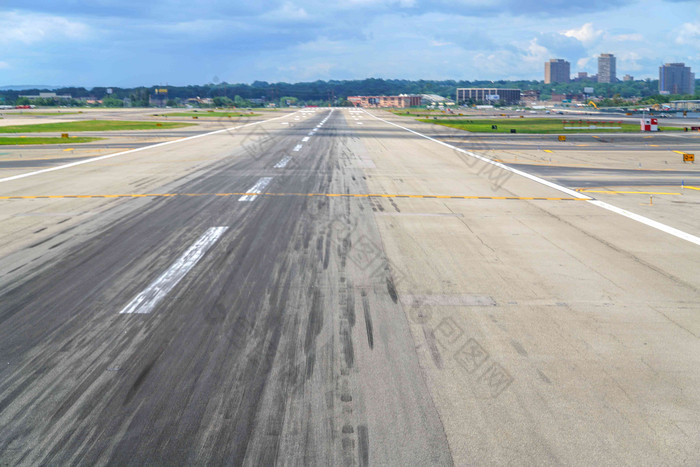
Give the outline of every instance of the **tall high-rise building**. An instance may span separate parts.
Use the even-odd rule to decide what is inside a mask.
[[[671,94],[695,94],[695,76],[690,67],[686,67],[684,63],[667,63],[659,68],[659,91]]]
[[[602,53],[598,59],[598,83],[613,83],[617,81],[616,74],[616,57],[612,54],[606,53]]]
[[[546,84],[554,83],[569,82],[570,80],[570,64],[568,61],[561,59],[550,59],[549,62],[545,62],[545,78],[544,80]]]

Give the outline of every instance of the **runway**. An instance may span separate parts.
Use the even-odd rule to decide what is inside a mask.
[[[600,186],[700,185],[696,168],[640,158],[648,172],[635,171],[627,161],[596,159],[599,149],[548,163],[540,149],[514,149],[519,157],[489,147],[481,160],[459,150],[480,151],[454,142],[463,134],[382,112],[326,108],[265,115],[228,128],[212,124],[136,145],[104,146],[106,153],[66,158],[63,152],[36,165],[0,160],[0,416],[0,460],[4,464],[414,465],[525,464],[554,465],[698,463],[700,398],[700,268],[700,220],[696,214],[700,191],[685,188],[645,206],[648,196],[575,191]],[[568,158],[585,158],[589,168],[577,168]]]

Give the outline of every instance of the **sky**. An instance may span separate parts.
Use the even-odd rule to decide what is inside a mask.
[[[563,58],[571,62],[571,72],[597,73],[597,55],[612,52],[617,58],[617,75],[658,79],[658,66],[667,62],[686,62],[700,78],[700,0],[344,0],[340,2],[316,0],[243,2],[232,0],[1,0],[0,5],[0,85],[42,84],[68,86],[132,86],[205,84],[210,82],[249,83],[254,81],[287,82],[373,78],[483,80],[543,79],[545,60]]]

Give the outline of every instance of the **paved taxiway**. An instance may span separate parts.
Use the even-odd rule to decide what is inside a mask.
[[[678,173],[695,169],[628,151],[613,157],[600,151],[521,148],[507,155],[481,145],[486,158],[504,160],[517,156],[520,170],[543,178],[529,178],[475,157],[461,133],[380,112],[321,109],[264,116],[210,135],[124,153],[89,162],[23,177],[28,172],[60,168],[63,160],[32,167],[0,167],[0,356],[0,460],[9,464],[203,463],[217,464],[426,465],[511,464],[697,464],[700,403],[700,282],[697,208],[700,190],[687,189],[645,205],[648,195],[604,193],[588,194],[644,218],[632,218],[586,199],[584,189],[604,170],[609,186],[631,184],[626,161],[661,171],[679,186]],[[571,157],[593,169],[563,175],[555,165],[574,166]],[[198,127],[183,137],[218,129]],[[581,181],[562,189],[551,183]]]

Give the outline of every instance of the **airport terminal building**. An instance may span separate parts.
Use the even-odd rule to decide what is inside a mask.
[[[403,94],[396,96],[350,96],[346,99],[356,107],[375,108],[398,108],[417,107],[421,105],[422,95],[410,95]]]
[[[514,105],[519,103],[521,99],[521,90],[517,89],[495,88],[458,88],[456,95],[457,104],[472,103],[485,104],[493,104],[497,103],[510,105]]]

